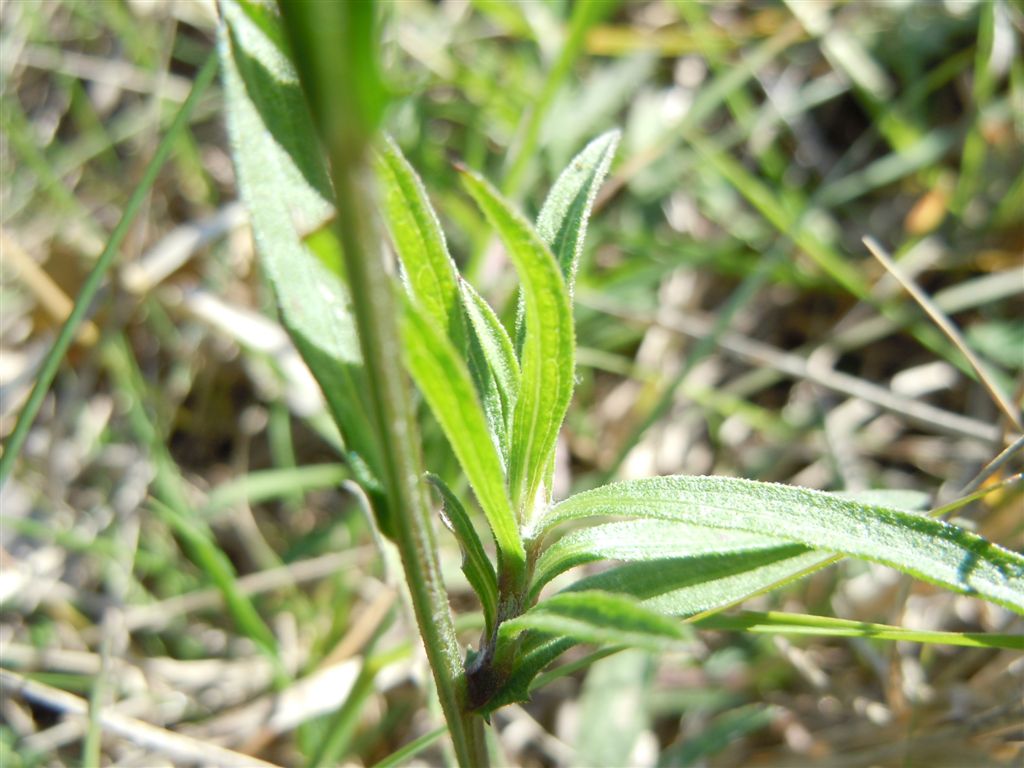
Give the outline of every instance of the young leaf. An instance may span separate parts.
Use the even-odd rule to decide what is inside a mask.
[[[441,226],[420,179],[391,138],[386,137],[376,157],[376,166],[381,184],[386,221],[413,296],[438,327],[444,329],[458,348],[463,338],[462,316],[457,268],[448,251]]]
[[[462,181],[503,241],[520,277],[526,315],[526,333],[523,351],[520,389],[515,409],[509,466],[509,486],[514,507],[521,519],[530,519],[542,488],[546,469],[554,450],[558,433],[572,394],[574,370],[574,334],[571,308],[563,277],[550,251],[526,220],[510,208],[508,204],[481,176],[463,169]]]
[[[629,481],[578,494],[552,508],[538,526],[542,533],[562,521],[607,516],[660,518],[716,528],[751,532],[884,564],[958,592],[977,595],[1024,615],[1024,557],[955,526],[908,512],[858,503],[818,491],[733,478],[676,476]]]
[[[726,607],[738,601],[785,584],[834,561],[834,556],[811,550],[797,543],[736,552],[628,563],[580,580],[571,586],[570,591],[596,589],[626,594],[641,600],[646,607],[662,614],[685,617]]]
[[[528,638],[516,659],[515,665],[508,678],[498,691],[477,707],[484,713],[488,713],[508,704],[528,700],[532,681],[541,671],[562,654],[577,644],[577,640],[564,636],[553,637],[538,634],[533,638]],[[535,642],[528,642],[534,638]]]
[[[446,435],[489,522],[500,550],[514,570],[525,562],[525,553],[503,481],[504,475],[498,450],[489,434],[485,417],[478,400],[466,365],[449,340],[409,298],[405,303],[401,326],[405,361],[408,369]]]
[[[553,185],[539,213],[536,225],[537,231],[543,241],[549,246],[565,277],[568,290],[572,294],[579,259],[582,252],[588,220],[597,192],[609,169],[620,138],[620,131],[614,130],[601,135],[592,141],[572,160]]]
[[[442,515],[447,526],[453,533],[459,542],[463,557],[462,568],[470,584],[481,600],[486,624],[486,633],[489,637],[497,614],[498,602],[498,586],[494,568],[461,501],[441,478],[432,474],[428,474],[428,479],[438,491],[442,499]]]
[[[561,593],[539,603],[525,613],[501,623],[498,636],[507,641],[526,630],[532,630],[542,634],[567,637],[579,642],[636,646],[661,651],[676,645],[687,636],[682,624],[645,608],[634,600],[624,596],[595,590]]]
[[[376,157],[377,172],[384,192],[384,207],[389,229],[404,270],[407,285],[411,293],[440,329],[444,329],[458,350],[465,350],[470,372],[492,433],[497,438],[503,459],[507,457],[512,407],[515,392],[509,392],[508,372],[503,369],[493,328],[489,324],[493,311],[461,278],[448,250],[440,223],[420,179],[392,139],[387,138]]]
[[[645,561],[701,555],[709,556],[735,552],[777,547],[780,540],[755,534],[714,529],[655,519],[642,519],[616,522],[574,530],[545,548],[536,564],[532,593],[534,598],[550,580],[573,567],[597,560]]]
[[[677,561],[654,561],[628,564],[607,572],[608,576],[602,581],[601,574],[576,583],[575,587],[580,590],[597,589],[628,594],[643,599],[646,607],[667,615],[686,616],[728,606],[802,576],[835,559],[799,546],[790,545],[756,553],[744,552],[721,556],[683,558]],[[548,665],[578,641],[568,637],[551,637],[531,632],[523,642],[514,668],[505,683],[481,708],[488,712],[506,704],[527,699],[535,677]],[[568,591],[554,597],[572,593]]]

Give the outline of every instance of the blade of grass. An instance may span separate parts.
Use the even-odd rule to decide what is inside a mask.
[[[411,758],[417,755],[435,742],[447,732],[447,726],[441,726],[410,742],[374,765],[373,768],[396,768],[408,764]]]
[[[344,464],[320,464],[289,468],[254,471],[213,488],[199,514],[207,520],[238,502],[257,503],[303,493],[313,490],[335,488],[351,476],[350,470]]]
[[[795,634],[828,637],[857,637],[869,639],[912,642],[924,644],[939,644],[983,648],[1000,648],[1024,650],[1024,635],[989,633],[955,632],[905,629],[900,627],[828,617],[775,612],[744,611],[734,615],[718,614],[692,622],[697,627],[703,629],[723,630],[773,634]]]
[[[202,94],[213,79],[217,69],[217,56],[211,55],[196,76],[191,90],[167,132],[163,137],[127,203],[120,219],[105,247],[83,284],[72,311],[43,362],[28,400],[20,413],[14,429],[5,443],[3,455],[0,459],[0,486],[6,481],[63,358],[91,307],[92,302],[101,287],[104,278],[119,252],[120,247],[177,141],[179,134],[187,127],[189,116]]]
[[[155,468],[153,484],[154,496],[148,503],[176,533],[186,554],[221,592],[229,613],[241,632],[248,636],[274,664],[276,684],[283,685],[289,677],[277,652],[277,641],[249,598],[238,586],[236,573],[229,559],[213,540],[208,527],[192,514],[181,476],[161,435],[145,411],[146,384],[123,337],[106,343],[101,350],[104,362],[116,383],[118,391],[128,398],[128,419],[138,442],[146,448]]]
[[[617,0],[590,0],[574,4],[566,39],[553,66],[549,71],[538,99],[525,117],[525,121],[508,155],[507,170],[502,188],[505,195],[513,199],[519,196],[529,164],[537,154],[537,143],[545,117],[558,91],[583,48],[588,30],[613,10],[618,4]]]
[[[983,363],[972,350],[955,325],[917,285],[909,276],[905,275],[876,240],[866,236],[862,241],[871,253],[914,299],[964,356],[977,375],[979,380],[1011,425],[1020,432],[1024,432],[1024,422],[1019,411],[1001,390]]]

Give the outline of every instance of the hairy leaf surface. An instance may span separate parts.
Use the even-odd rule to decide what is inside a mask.
[[[463,505],[456,495],[440,477],[430,474],[428,479],[436,488],[442,499],[442,515],[447,526],[456,537],[462,550],[463,560],[462,568],[470,584],[481,600],[488,636],[491,631],[497,614],[498,600],[498,586],[494,568]]]
[[[539,525],[545,531],[563,521],[606,516],[659,518],[715,528],[757,533],[831,552],[836,552],[884,564],[958,592],[977,595],[1024,614],[1024,557],[950,524],[904,511],[860,503],[818,491],[733,478],[675,476],[628,481],[581,493],[553,507]]]
[[[620,138],[620,131],[614,130],[601,135],[589,143],[569,164],[556,181],[549,193],[538,216],[536,227],[541,239],[548,245],[559,264],[571,296],[584,241],[589,217],[599,188],[608,172]]]
[[[509,465],[509,486],[514,507],[521,519],[528,519],[533,514],[562,421],[572,395],[574,370],[574,334],[571,308],[563,277],[553,256],[531,225],[506,202],[489,183],[472,171],[464,170],[462,176],[464,184],[501,238],[519,274],[526,313],[526,332],[522,356],[520,389],[515,408]]]
[[[413,296],[438,326],[446,331],[458,348],[463,338],[463,325],[457,268],[449,253],[440,223],[420,179],[394,142],[388,136],[376,156],[376,165],[383,192],[384,211],[389,229]]]
[[[505,487],[501,461],[497,447],[492,440],[466,364],[449,340],[411,299],[407,299],[401,325],[404,354],[407,367],[443,430],[491,526],[500,549],[510,560],[511,564],[525,562],[525,553]]]
[[[581,580],[571,585],[570,590],[584,590],[597,589],[627,594],[643,601],[644,605],[663,614],[686,617],[728,606],[740,600],[781,586],[834,561],[833,555],[811,550],[801,545],[787,544],[742,551],[627,563]]]
[[[757,534],[721,530],[656,519],[642,519],[609,523],[575,530],[557,540],[544,550],[536,565],[533,587],[534,596],[553,578],[569,569],[585,563],[601,560],[639,561],[704,556],[777,547],[780,540]]]
[[[593,590],[561,593],[539,603],[522,615],[502,623],[498,633],[507,640],[527,629],[543,634],[566,637],[578,642],[637,646],[655,650],[663,650],[676,644],[687,636],[684,625],[643,607],[636,601],[623,595]]]
[[[281,47],[284,41],[265,35],[265,27],[234,2],[223,3],[225,21],[219,43],[226,103],[227,123],[242,196],[250,212],[253,233],[261,258],[261,265],[275,293],[282,321],[323,391],[330,411],[341,431],[355,468],[372,493],[379,471],[379,447],[369,423],[361,356],[345,286],[301,244],[294,221],[297,214],[314,223],[329,214],[329,182],[322,158],[314,150],[318,145],[289,57]]]

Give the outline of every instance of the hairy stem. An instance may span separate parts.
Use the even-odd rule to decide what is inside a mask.
[[[447,596],[441,575],[409,384],[403,370],[392,281],[375,228],[372,195],[367,176],[366,153],[386,98],[376,73],[374,7],[369,3],[280,3],[287,31],[291,39],[304,92],[329,153],[337,205],[337,231],[342,245],[357,329],[369,386],[373,420],[383,448],[382,477],[388,515],[402,559],[417,621],[460,766],[487,765],[481,719],[468,710],[463,669]]]

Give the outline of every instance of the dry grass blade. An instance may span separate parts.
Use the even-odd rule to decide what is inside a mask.
[[[1009,460],[1014,455],[1024,448],[1024,434],[1015,440],[1011,445],[1007,447],[981,470],[963,489],[962,495],[968,495],[978,490],[982,485],[986,481],[1002,468]]]
[[[722,350],[753,363],[763,365],[795,378],[803,379],[840,393],[858,398],[905,417],[925,427],[946,433],[992,443],[1001,440],[1001,431],[993,425],[902,396],[887,388],[849,374],[822,366],[816,366],[800,355],[793,354],[735,332],[728,332],[719,335],[718,344]],[[668,329],[696,338],[704,338],[713,332],[712,320],[665,308],[655,315],[627,310],[617,304],[592,295],[582,297],[581,303],[623,319],[657,324]]]
[[[956,326],[912,279],[905,275],[880,245],[872,237],[864,237],[863,242],[872,254],[915,300],[935,323],[947,336],[968,361],[977,374],[980,381],[1009,422],[1019,431],[1024,432],[1024,424],[1020,412],[1000,389],[983,363],[970,348]]]
[[[273,768],[275,764],[194,739],[115,712],[106,711],[99,714],[99,721],[103,730],[119,736],[148,749],[166,755],[177,762],[224,766]],[[16,694],[35,704],[52,709],[59,713],[84,717],[88,715],[89,704],[83,699],[48,685],[29,680],[15,673],[0,669],[0,682],[8,695]]]
[[[74,305],[72,301],[54,280],[32,258],[6,230],[0,230],[0,250],[17,272],[20,278],[42,307],[56,322],[63,323],[72,312]],[[90,320],[84,320],[78,332],[78,341],[88,346],[94,345],[99,339],[99,332],[95,324]]]

